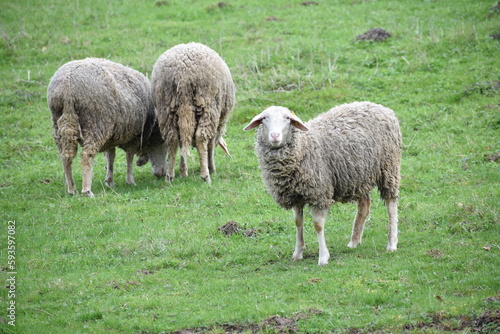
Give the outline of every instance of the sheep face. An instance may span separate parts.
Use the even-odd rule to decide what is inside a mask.
[[[152,166],[152,170],[154,175],[159,178],[165,176],[166,174],[166,149],[165,145],[160,145],[148,152],[148,156]]]
[[[138,156],[136,163],[137,166],[141,166],[145,165],[150,160],[152,167],[152,173],[158,178],[162,177],[166,175],[166,149],[165,145],[159,145],[150,149],[145,152],[141,152]]]
[[[253,129],[261,125],[261,133],[271,147],[276,148],[280,148],[284,143],[288,142],[292,132],[292,127],[302,131],[308,131],[308,129],[298,117],[292,113],[289,109],[284,107],[273,106],[268,108],[258,115],[253,118],[252,121],[243,129],[246,131]]]

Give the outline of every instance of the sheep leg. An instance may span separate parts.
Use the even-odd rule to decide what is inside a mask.
[[[187,177],[188,175],[188,164],[189,148],[189,144],[184,144],[186,143],[182,144],[180,158],[180,177]]]
[[[200,171],[201,177],[207,184],[211,184],[211,179],[208,167],[208,147],[207,149],[208,144],[207,141],[197,139],[196,142],[200,163]]]
[[[329,209],[321,209],[312,207],[312,216],[314,224],[315,229],[317,233],[318,240],[319,246],[319,256],[318,265],[322,266],[327,265],[329,260],[330,256],[329,252],[327,248],[324,233],[324,227],[326,219]]]
[[[208,169],[210,173],[210,174],[214,174],[216,171],[215,163],[214,158],[215,142],[215,137],[214,139],[209,141],[208,146]]]
[[[303,252],[306,246],[305,245],[303,233],[303,206],[294,206],[293,211],[295,219],[296,229],[296,244],[292,259],[296,261],[297,260],[301,260],[303,257]]]
[[[78,193],[77,192],[74,181],[72,173],[72,163],[73,157],[70,157],[66,156],[62,158],[63,168],[65,177],[65,181],[68,188],[68,192],[70,195],[74,195]]]
[[[92,180],[93,174],[92,176],[93,162],[96,153],[91,150],[84,148],[82,154],[82,179],[83,177],[82,184],[82,194],[83,194],[89,197],[95,197],[91,190]]]
[[[127,167],[126,182],[128,184],[135,185],[135,182],[133,174],[133,165],[134,153],[132,152],[126,152],[126,163]]]
[[[357,200],[357,213],[353,225],[352,229],[351,240],[347,247],[354,248],[361,244],[364,228],[365,221],[369,214],[370,210],[370,206],[371,202],[369,194]]]
[[[114,163],[116,152],[115,148],[111,148],[111,149],[105,152],[104,153],[105,156],[107,161],[107,171],[106,175],[105,182],[109,187],[114,187],[114,176],[113,178],[114,170]]]
[[[387,251],[397,251],[398,235],[398,221],[397,200],[393,198],[391,199],[386,199],[385,202],[389,218],[389,225],[388,242]]]
[[[174,180],[175,174],[175,166],[178,143],[179,142],[174,142],[170,144],[169,144],[167,148],[168,152],[167,167],[167,171],[165,177],[166,182],[170,182]]]

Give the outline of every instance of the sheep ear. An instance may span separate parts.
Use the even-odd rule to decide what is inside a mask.
[[[242,130],[247,131],[248,131],[253,129],[257,127],[261,124],[264,117],[260,114],[256,116],[255,116],[249,124]]]
[[[298,129],[302,131],[309,131],[309,130],[297,116],[293,115],[290,119],[292,126],[293,126]]]

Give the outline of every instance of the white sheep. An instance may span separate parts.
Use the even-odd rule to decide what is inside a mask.
[[[369,192],[376,184],[385,202],[389,218],[388,251],[395,251],[397,247],[397,200],[399,191],[402,138],[398,120],[392,110],[383,106],[368,102],[356,102],[335,107],[304,124],[299,118],[286,108],[273,106],[254,117],[244,130],[249,130],[258,127],[256,149],[264,182],[269,192],[280,206],[286,209],[293,209],[297,231],[293,261],[302,259],[305,246],[303,234],[303,211],[306,204],[310,207],[319,244],[319,265],[326,265],[330,256],[326,244],[324,234],[324,225],[328,211],[334,202],[346,202],[357,201],[357,212],[353,225],[351,239],[348,247],[353,248],[358,246],[361,242],[365,220],[369,214],[370,200]]]
[[[152,101],[149,80],[142,74],[126,66],[103,59],[89,58],[82,60],[72,61],[61,66],[51,79],[47,94],[48,105],[52,114],[54,139],[58,147],[64,170],[68,193],[77,194],[72,173],[72,162],[78,150],[78,144],[82,145],[82,194],[93,196],[91,189],[93,160],[97,152],[104,152],[107,159],[107,173],[105,181],[110,186],[114,185],[113,175],[115,152],[115,147],[120,147],[126,152],[127,170],[126,183],[134,184],[132,161],[135,153],[140,156],[139,165],[151,160],[154,176],[161,177],[165,175],[165,163],[166,149],[158,127]]]
[[[157,112],[161,133],[166,142],[168,154],[166,180],[171,182],[174,178],[175,159],[178,147],[180,147],[180,174],[182,178],[188,175],[187,159],[190,145],[196,147],[199,155],[200,163],[200,173],[203,180],[210,184],[211,180],[210,174],[216,171],[214,160],[214,147],[219,143],[227,151],[222,136],[225,132],[226,123],[233,108],[235,99],[235,87],[228,67],[221,57],[213,50],[201,43],[189,43],[175,46],[161,55],[154,66],[151,79],[153,99]]]

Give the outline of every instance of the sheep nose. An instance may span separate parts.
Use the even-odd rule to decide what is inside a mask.
[[[281,143],[282,138],[281,133],[277,132],[273,132],[271,133],[270,134],[270,144],[273,146],[279,146]]]

